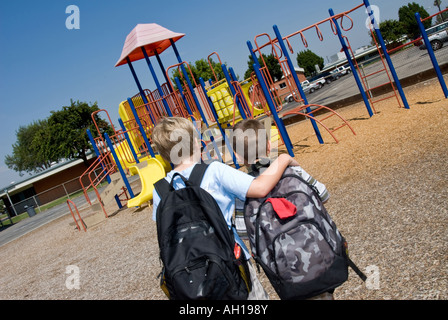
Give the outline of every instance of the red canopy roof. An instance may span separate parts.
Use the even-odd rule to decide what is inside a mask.
[[[139,48],[144,47],[148,55],[149,56],[153,56],[156,49],[158,54],[159,54],[172,45],[169,39],[171,39],[175,42],[184,36],[185,34],[173,32],[152,22],[151,24],[139,24],[130,32],[126,38],[121,55],[115,66],[117,67],[126,63],[126,56],[132,61],[136,61],[144,58],[143,51]]]

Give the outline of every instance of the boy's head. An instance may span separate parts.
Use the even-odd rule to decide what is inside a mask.
[[[158,151],[163,158],[176,166],[183,162],[184,160],[189,159],[195,154],[200,156],[200,152],[198,142],[198,135],[194,127],[192,122],[184,118],[178,117],[170,117],[168,118],[163,118],[155,127],[152,133],[152,139],[155,144]]]
[[[233,127],[232,146],[235,153],[239,161],[244,163],[246,165],[254,163],[259,159],[268,155],[270,150],[270,142],[265,127],[260,121],[252,119],[247,119],[239,122]]]

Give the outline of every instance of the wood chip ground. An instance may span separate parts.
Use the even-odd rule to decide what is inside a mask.
[[[349,280],[335,291],[335,299],[448,299],[448,208],[448,101],[444,96],[437,81],[430,80],[404,89],[411,109],[399,108],[396,100],[388,99],[375,105],[377,114],[370,118],[364,105],[360,103],[337,110],[355,130],[356,136],[346,127],[336,131],[337,143],[321,128],[325,144],[319,144],[308,121],[292,125],[287,128],[295,148],[295,157],[305,170],[326,185],[332,196],[326,207],[349,242],[351,258],[370,276],[369,286],[364,285],[354,273],[350,272]],[[159,287],[157,276],[160,271],[155,223],[152,219],[151,207],[145,206],[139,209],[131,208],[118,211],[105,221],[85,232],[78,232],[70,223],[73,219],[68,215],[42,227],[0,248],[0,299],[166,299]],[[74,284],[66,268],[73,265],[79,268],[79,289],[67,289]],[[259,274],[272,299],[278,299],[264,274]],[[329,122],[330,127],[338,124]],[[111,207],[109,213],[117,209]]]

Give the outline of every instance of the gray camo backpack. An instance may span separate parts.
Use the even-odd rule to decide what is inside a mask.
[[[294,170],[287,168],[276,187],[264,198],[246,198],[244,217],[253,257],[257,264],[262,266],[263,270],[281,299],[304,299],[312,297],[333,289],[344,283],[348,277],[348,266],[352,267],[355,272],[365,281],[366,277],[348,257],[346,241],[327,212],[315,190],[301,177]]]

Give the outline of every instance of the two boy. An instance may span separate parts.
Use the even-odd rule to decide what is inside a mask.
[[[235,198],[244,201],[246,197],[258,198],[266,196],[279,180],[286,167],[299,164],[293,158],[286,154],[280,156],[263,174],[255,178],[220,162],[211,162],[203,177],[200,187],[210,193],[216,201],[222,212],[228,227],[233,229],[236,241],[243,249],[246,259],[249,260],[251,256],[243,242],[232,227],[232,219],[235,208]],[[167,174],[166,180],[172,183],[176,190],[185,186],[183,180],[175,173],[179,173],[188,180],[192,172],[194,165],[201,160],[200,144],[196,130],[190,120],[177,117],[163,118],[153,130],[152,139],[162,157],[174,165],[174,169]],[[249,262],[249,269],[252,282],[252,290],[249,294],[248,299],[267,299],[267,295],[258,280],[255,271]],[[157,208],[161,199],[155,190],[153,196],[153,219],[156,219]]]
[[[229,229],[233,229],[236,242],[242,247],[247,260],[250,260],[250,253],[232,225],[232,218],[235,211],[235,202],[238,198],[243,204],[247,197],[254,198],[261,198],[266,196],[277,183],[288,166],[300,166],[291,156],[282,153],[279,157],[264,167],[262,171],[252,176],[219,162],[212,162],[206,171],[200,186],[213,196],[222,212]],[[177,117],[163,118],[155,128],[152,135],[152,139],[162,157],[174,165],[174,169],[167,174],[166,180],[173,183],[175,189],[185,187],[183,180],[174,173],[179,173],[188,179],[195,164],[201,160],[200,143],[195,129],[191,121]],[[253,284],[253,289],[249,295],[249,299],[266,299],[267,295],[257,278],[255,272],[249,262],[250,274]],[[250,151],[248,146],[252,145],[251,135],[247,135],[247,150],[239,151],[237,145],[234,150],[241,160],[241,152],[245,156],[251,155],[252,159],[244,159],[245,164],[255,163],[262,155]],[[155,220],[157,208],[161,199],[155,190],[153,197],[153,219]],[[238,138],[238,128],[243,135],[244,129],[236,127],[234,131],[234,143]],[[269,151],[269,141],[264,150]],[[248,123],[243,123],[239,125],[244,127]],[[249,122],[249,125],[256,125],[256,123]]]

